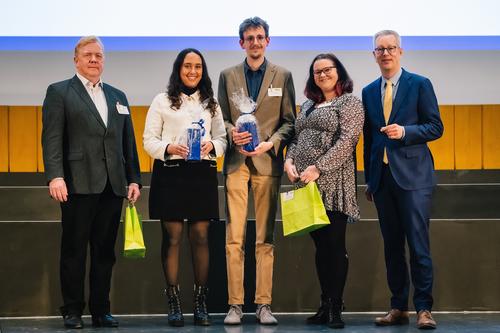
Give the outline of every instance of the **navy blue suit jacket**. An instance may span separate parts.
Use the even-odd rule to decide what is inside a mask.
[[[400,140],[389,139],[384,133],[380,132],[380,128],[385,126],[381,96],[381,85],[383,81],[380,77],[362,90],[362,98],[365,111],[364,140],[364,159],[365,179],[371,193],[375,193],[379,186],[383,161],[383,151],[386,146],[390,170],[395,180],[402,189],[413,190],[435,186],[435,181],[433,159],[426,142],[440,138],[443,132],[443,125],[440,117],[437,100],[431,82],[426,78],[403,70],[401,75],[397,92],[388,124],[395,123],[405,128],[405,137]]]

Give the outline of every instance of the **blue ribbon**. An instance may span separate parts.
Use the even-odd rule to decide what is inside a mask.
[[[251,115],[255,113],[256,109],[255,105],[250,112],[246,112],[240,111],[240,115]]]

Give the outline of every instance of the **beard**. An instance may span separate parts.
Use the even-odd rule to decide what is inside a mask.
[[[262,52],[256,53],[250,52],[249,56],[251,56],[249,57],[255,60],[260,59],[263,55],[263,53]]]

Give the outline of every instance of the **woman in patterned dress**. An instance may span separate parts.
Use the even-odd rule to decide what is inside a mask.
[[[288,178],[299,187],[313,181],[317,182],[331,224],[310,233],[316,248],[315,263],[322,294],[320,308],[315,315],[307,319],[307,324],[327,324],[332,328],[344,328],[344,323],[341,316],[343,304],[343,294],[348,268],[348,258],[345,245],[346,223],[359,220],[360,215],[356,197],[356,171],[355,150],[364,123],[364,113],[361,100],[352,95],[353,83],[344,67],[334,54],[329,53],[316,56],[310,65],[309,74],[305,89],[305,96],[309,99],[302,104],[295,126],[295,136],[287,150],[285,168]]]

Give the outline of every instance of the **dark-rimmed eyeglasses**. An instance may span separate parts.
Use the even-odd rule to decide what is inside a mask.
[[[326,75],[328,75],[332,73],[333,69],[337,68],[334,66],[329,66],[318,70],[314,70],[313,73],[316,76],[320,76],[323,72]]]
[[[255,36],[249,36],[245,38],[244,39],[245,42],[251,43],[256,41],[260,43],[264,41],[266,38],[266,36],[262,35],[259,35]]]
[[[396,46],[393,46],[385,48],[381,47],[378,47],[374,49],[375,54],[379,56],[383,55],[386,50],[387,50],[388,54],[393,55],[397,52],[395,51],[400,47]]]

